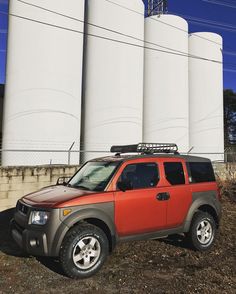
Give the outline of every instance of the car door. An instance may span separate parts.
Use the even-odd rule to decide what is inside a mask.
[[[160,165],[163,169],[164,178],[167,183],[163,183],[165,186],[164,190],[168,193],[169,197],[167,204],[167,228],[174,228],[179,226],[183,223],[185,219],[192,202],[192,197],[191,188],[189,184],[188,174],[185,162],[183,159],[173,158],[166,158]]]
[[[124,181],[130,181],[131,184],[125,192],[117,189],[114,194],[115,198],[115,218],[116,228],[119,236],[135,235],[160,230],[166,227],[166,220],[167,202],[158,200],[158,195],[159,191],[158,184],[160,181],[158,163],[154,160],[150,160],[148,161],[131,162],[125,163],[117,177],[117,183]]]

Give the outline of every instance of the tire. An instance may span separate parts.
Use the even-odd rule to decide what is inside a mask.
[[[210,249],[213,245],[215,240],[216,234],[216,224],[214,218],[209,214],[210,213],[198,211],[200,212],[196,212],[192,220],[190,230],[187,234],[187,237],[190,244],[193,249],[200,251],[205,251]]]
[[[68,277],[75,279],[81,279],[90,277],[99,271],[106,259],[109,252],[109,247],[108,240],[104,232],[99,228],[95,226],[88,224],[82,224],[76,226],[69,231],[65,237],[62,243],[59,256],[61,265],[64,272]]]

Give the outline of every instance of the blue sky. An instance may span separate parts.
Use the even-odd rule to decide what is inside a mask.
[[[205,31],[215,32],[221,34],[224,40],[224,80],[224,88],[236,90],[236,0],[169,0],[168,11],[171,13],[183,16],[187,19],[192,20],[189,22],[190,32]],[[6,33],[8,20],[6,15],[0,14],[0,83],[5,83],[5,68],[7,35]],[[8,0],[0,0],[0,11],[7,12],[8,8]],[[204,24],[202,20],[206,20],[208,22],[214,22],[215,27]],[[198,19],[198,23],[192,23],[194,17]],[[147,3],[147,0],[143,1]]]

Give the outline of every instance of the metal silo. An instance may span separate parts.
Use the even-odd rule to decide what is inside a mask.
[[[178,144],[180,151],[187,151],[189,147],[189,123],[188,84],[188,51],[188,24],[184,19],[173,15],[161,15],[161,17],[153,16],[146,18],[145,23],[145,41],[150,42],[155,44],[145,44],[154,50],[145,49],[144,110],[144,141],[149,142],[174,142]]]
[[[203,59],[191,58],[189,59],[190,97],[190,147],[193,147],[192,153],[224,153],[224,138],[223,115],[223,76],[222,53],[222,37],[214,33],[195,33],[190,35],[189,40],[189,51],[190,55],[195,55],[200,57]],[[223,155],[207,155],[213,160],[224,159]]]
[[[89,151],[108,151],[111,145],[118,144],[128,144],[142,141],[142,118],[143,96],[143,56],[144,52],[143,48],[144,28],[144,6],[142,0],[134,0],[130,1],[120,0],[115,0],[111,2],[102,0],[87,0],[87,19],[89,24],[95,24],[101,28],[90,25],[87,26],[87,38],[85,72],[84,110],[83,136],[82,149]],[[85,153],[84,161],[103,154],[101,153]],[[128,35],[137,39],[126,36]],[[103,26],[106,30],[102,29]]]
[[[31,165],[63,163],[67,163],[67,153],[50,152],[24,152],[24,150],[68,150],[74,141],[79,147],[81,110],[81,90],[82,70],[84,15],[84,0],[57,0],[45,1],[41,0],[33,1],[29,5],[15,0],[11,0],[10,5],[9,29],[6,82],[6,90],[4,110],[3,149],[8,150],[21,150],[21,152],[3,152],[2,165]],[[71,161],[78,163],[79,156],[77,153],[77,158]],[[78,18],[81,22],[69,18],[64,16]],[[47,11],[43,7],[52,11]],[[30,5],[36,5],[40,7]]]

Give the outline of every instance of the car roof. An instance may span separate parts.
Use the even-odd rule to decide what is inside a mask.
[[[123,162],[136,159],[149,158],[168,158],[179,159],[183,159],[187,162],[211,162],[210,159],[202,157],[188,155],[174,154],[120,154],[116,155],[113,155],[104,157],[96,158],[89,161],[104,162],[102,161],[109,162]]]

